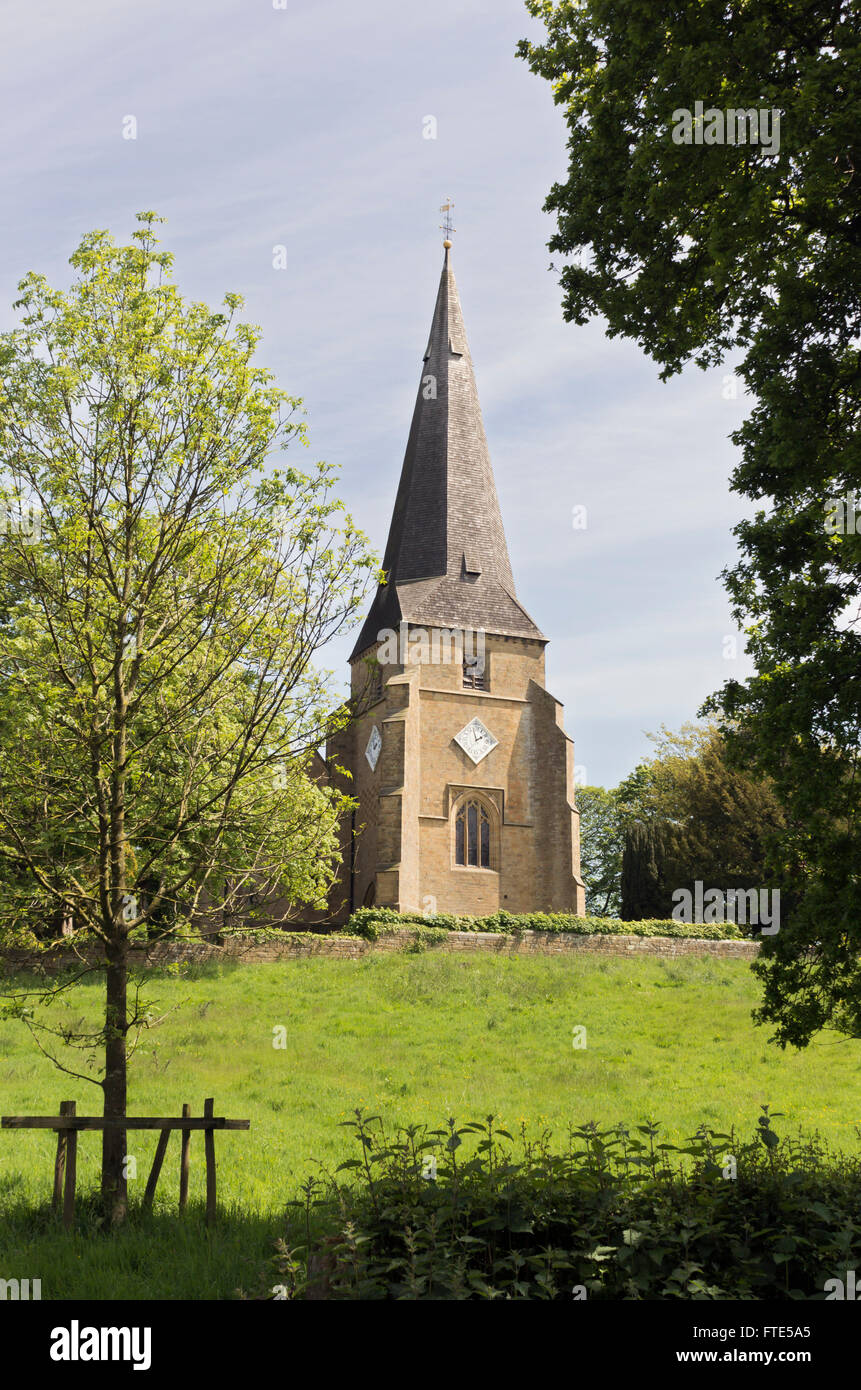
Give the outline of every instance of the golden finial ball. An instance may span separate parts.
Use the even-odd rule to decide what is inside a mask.
[[[443,243],[445,249],[450,249],[453,243],[447,239]]]

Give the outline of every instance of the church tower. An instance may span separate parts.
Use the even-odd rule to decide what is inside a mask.
[[[383,562],[387,581],[379,587],[350,659],[356,719],[330,743],[328,762],[346,767],[353,776],[344,785],[360,806],[345,829],[338,915],[371,903],[412,912],[484,915],[497,911],[584,913],[584,889],[580,875],[579,816],[575,806],[573,743],[563,729],[562,706],[545,688],[544,636],[517,598],[447,239],[444,263]]]

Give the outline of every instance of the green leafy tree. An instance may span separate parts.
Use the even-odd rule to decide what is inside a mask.
[[[7,506],[40,516],[41,537],[10,527],[0,543],[0,941],[27,924],[65,917],[73,946],[85,942],[106,982],[104,1021],[96,1033],[74,1035],[52,1026],[38,1004],[51,1002],[48,985],[36,998],[14,993],[10,1004],[59,1066],[51,1035],[103,1055],[104,1115],[126,1117],[128,1052],[153,1012],[129,986],[129,944],[191,929],[205,912],[228,912],[247,888],[279,888],[288,899],[323,904],[337,859],[337,823],[344,799],[311,774],[313,752],[336,721],[337,696],[310,663],[316,650],[357,616],[375,565],[363,538],[332,494],[332,472],[322,463],[306,473],[276,464],[278,451],[304,436],[295,401],[253,360],[260,333],[235,319],[242,300],[228,294],[223,313],[183,301],[171,277],[171,257],[157,249],[154,214],[146,213],[129,246],[117,245],[105,231],[87,234],[70,260],[78,276],[67,294],[31,273],[20,284],[21,325],[0,338],[0,467]],[[125,1132],[118,1128],[103,1133],[102,1191],[113,1221],[125,1215]]]
[[[620,880],[624,842],[624,830],[615,791],[598,786],[585,786],[577,789],[577,805],[580,815],[581,851],[581,870],[586,892],[586,911],[588,915],[617,917],[620,907]]]
[[[674,890],[683,889],[693,892],[696,881],[719,890],[774,887],[771,876],[773,843],[778,839],[785,820],[769,778],[744,773],[729,761],[724,734],[714,725],[687,724],[676,734],[664,728],[653,737],[655,756],[641,763],[616,791],[620,820],[627,827],[639,822],[655,829],[655,837],[643,845],[654,868],[654,886],[647,916],[667,917],[672,914]],[[622,915],[629,919],[640,914],[638,903],[623,893]],[[639,852],[640,841],[628,841],[625,852],[629,860]],[[636,883],[632,860],[629,876]]]
[[[620,915],[626,919],[671,916],[674,891],[682,887],[692,891],[697,880],[714,889],[770,887],[770,846],[785,823],[769,778],[746,774],[730,763],[725,740],[717,725],[686,724],[677,733],[665,729],[650,737],[656,748],[653,756],[641,762],[617,788],[586,787],[577,790],[583,848],[582,871],[587,892],[587,911],[599,915]]]
[[[786,869],[798,903],[756,965],[765,989],[758,1017],[773,1024],[778,1042],[803,1045],[825,1024],[861,1037],[861,526],[856,519],[861,470],[858,422],[861,411],[861,181],[858,176],[861,121],[861,34],[856,0],[781,0],[781,4],[710,0],[694,5],[674,0],[527,0],[527,8],[546,25],[546,41],[519,45],[531,69],[549,82],[568,128],[568,176],[553,187],[545,206],[557,219],[551,249],[569,259],[560,271],[564,314],[577,324],[601,313],[611,334],[635,338],[660,365],[665,379],[692,360],[704,368],[740,353],[738,372],[752,402],[748,418],[732,437],[742,451],[731,485],[763,508],[737,527],[741,559],[726,577],[737,622],[745,628],[757,673],[745,683],[731,681],[708,709],[723,712],[728,743],[736,762],[770,777],[787,815],[775,861]],[[779,113],[779,139],[716,143],[710,110]],[[694,113],[703,102],[702,142],[679,143],[678,113]]]

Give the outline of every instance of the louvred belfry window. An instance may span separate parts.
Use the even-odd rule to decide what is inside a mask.
[[[467,657],[463,663],[463,688],[483,690],[487,689],[484,669],[476,657]]]
[[[490,819],[487,809],[479,800],[468,800],[461,805],[456,814],[455,827],[455,864],[465,867],[491,868],[491,832]]]

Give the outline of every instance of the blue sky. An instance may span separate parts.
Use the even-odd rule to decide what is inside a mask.
[[[144,0],[121,6],[110,0],[29,0],[0,19],[0,142],[6,195],[0,209],[0,325],[11,326],[15,283],[31,268],[67,285],[69,255],[85,231],[102,226],[127,241],[137,210],[154,209],[169,219],[162,231],[183,294],[216,304],[229,289],[246,296],[246,316],[264,329],[260,357],[287,390],[304,398],[313,455],[340,466],[344,501],[382,553],[442,261],[439,205],[450,195],[455,201],[453,256],[519,596],[548,637],[547,686],[565,705],[565,720],[588,780],[612,786],[650,749],[644,732],[680,725],[726,677],[746,674],[747,662],[723,655],[734,629],[719,574],[736,552],[731,527],[749,508],[727,488],[736,452],[727,437],[745,415],[745,399],[727,399],[728,365],[705,374],[693,368],[665,385],[637,345],[605,337],[603,325],[565,326],[546,244],[554,227],[541,207],[551,183],[565,171],[564,125],[547,86],[514,55],[517,39],[541,32],[517,0],[438,0],[431,6],[400,0],[285,0]],[[345,672],[351,636],[328,649],[325,663]],[[273,269],[273,246],[286,246],[286,270]],[[573,529],[576,506],[587,508],[587,529]],[[137,139],[122,138],[128,115],[137,123]],[[436,139],[424,139],[427,115],[437,120]]]

